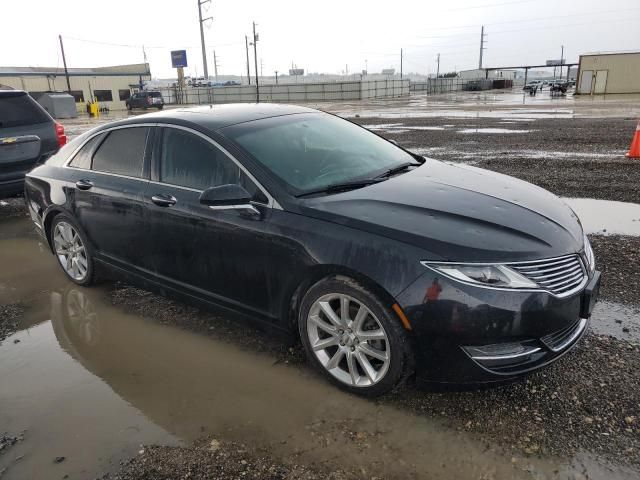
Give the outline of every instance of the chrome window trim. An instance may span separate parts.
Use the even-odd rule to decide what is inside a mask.
[[[475,287],[498,291],[529,293],[538,293],[543,292],[558,298],[567,298],[581,291],[586,286],[590,279],[589,273],[586,269],[580,254],[569,254],[564,256],[546,258],[542,259],[518,262],[517,261],[505,262],[462,262],[440,261],[419,261],[422,265],[439,274],[453,281]],[[468,265],[477,266],[514,265],[529,264],[544,261],[561,260],[570,257],[577,257],[583,271],[584,277],[581,283],[572,289],[561,294],[557,294],[543,287],[535,288],[516,288],[496,287],[465,281],[452,277],[433,267],[430,265]]]
[[[173,128],[186,131],[202,138],[219,149],[233,161],[265,195],[269,203],[251,202],[259,205],[279,210],[283,210],[282,206],[277,201],[246,168],[241,162],[240,162],[223,147],[214,140],[203,134],[191,128],[178,125],[159,123],[135,123],[137,124],[120,125],[100,130],[87,137],[69,156],[62,167],[80,171],[84,171],[123,178],[143,181],[155,184],[200,193],[204,191],[188,187],[161,182],[154,181],[145,178],[128,176],[115,173],[106,172],[90,169],[86,169],[69,166],[79,151],[92,139],[98,135],[120,129],[138,127],[160,127]]]

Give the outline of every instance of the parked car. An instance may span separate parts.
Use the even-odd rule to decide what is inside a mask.
[[[141,108],[145,109],[152,108],[157,108],[158,110],[162,110],[164,106],[164,101],[161,92],[157,91],[142,91],[133,94],[125,103],[128,110],[132,110],[134,108]]]
[[[43,107],[24,91],[18,90],[0,90],[0,198],[16,195],[23,191],[25,174],[37,164],[42,162],[58,151],[59,147],[66,143],[66,137],[63,126],[54,120]]]
[[[365,395],[379,395],[415,373],[420,381],[466,384],[512,380],[551,363],[572,348],[584,333],[601,283],[591,247],[574,212],[554,194],[514,178],[466,165],[454,165],[418,156],[349,121],[305,107],[259,104],[193,108],[139,116],[98,127],[78,137],[48,161],[28,174],[26,192],[30,214],[68,278],[81,286],[94,283],[99,269],[204,304],[216,304],[251,316],[300,339],[311,363],[340,388]]]

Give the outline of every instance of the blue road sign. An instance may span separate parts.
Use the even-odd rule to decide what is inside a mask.
[[[175,51],[171,51],[171,55],[172,67],[174,68],[187,67],[187,57],[186,50],[177,50]]]

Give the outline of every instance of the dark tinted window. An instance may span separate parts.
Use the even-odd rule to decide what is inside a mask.
[[[84,95],[82,90],[76,90],[68,92],[73,96],[76,103],[83,103],[84,101]]]
[[[216,186],[240,183],[240,168],[220,150],[209,142],[193,134],[181,130],[170,128],[165,128],[163,133],[161,146],[160,181],[167,183],[202,190]]]
[[[130,90],[126,89],[120,89],[119,92],[119,98],[121,101],[128,100],[130,97]]]
[[[148,92],[148,96],[156,98],[161,97],[161,93],[159,92]]]
[[[97,101],[112,101],[113,99],[111,90],[94,90],[94,94]]]
[[[87,169],[91,169],[91,156],[97,144],[104,138],[104,134],[101,134],[94,137],[85,144],[76,154],[68,165],[76,168]]]
[[[94,154],[92,168],[94,170],[135,177],[141,177],[146,138],[148,131],[148,127],[132,127],[128,128],[118,129],[109,133],[107,137]]]
[[[0,128],[15,127],[41,123],[52,122],[51,117],[27,94],[0,96]]]

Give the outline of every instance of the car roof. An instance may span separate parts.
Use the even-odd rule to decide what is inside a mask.
[[[163,123],[194,124],[213,131],[232,125],[273,117],[305,113],[318,113],[318,110],[299,106],[283,104],[259,103],[261,104],[229,104],[200,106],[172,109],[136,116],[117,123],[121,125],[128,124],[156,122]],[[106,127],[114,125],[107,123]]]

